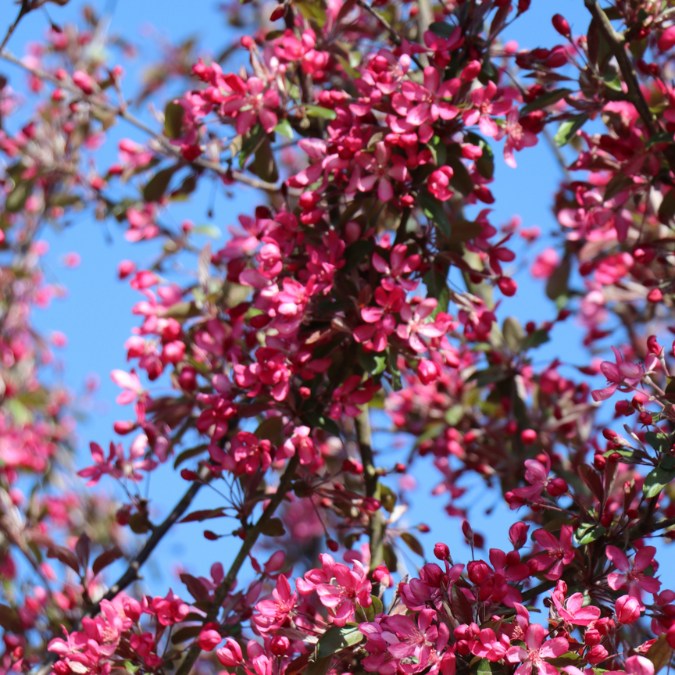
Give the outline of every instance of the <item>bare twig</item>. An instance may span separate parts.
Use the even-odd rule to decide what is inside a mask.
[[[22,0],[19,11],[14,21],[8,29],[0,45],[0,52],[3,51],[11,38],[14,32],[25,15],[26,15],[32,10],[30,0]]]
[[[373,17],[388,33],[395,45],[401,46],[402,42],[401,38],[399,34],[388,21],[371,7],[366,0],[356,0],[356,4]],[[415,54],[411,54],[410,57],[419,68],[423,68],[422,64]]]
[[[260,536],[288,492],[299,462],[297,453],[289,462],[281,478],[275,494],[271,496],[267,505],[257,522],[247,531],[246,536],[224,579],[216,590],[209,610],[203,620],[203,624],[216,620],[221,607],[237,577],[240,570]],[[185,658],[176,671],[176,675],[187,675],[202,651],[196,641],[187,653]]]
[[[102,600],[111,600],[119,593],[135,581],[140,578],[139,573],[140,569],[169,530],[187,510],[204,484],[209,471],[202,468],[199,473],[199,480],[194,481],[162,523],[155,528],[143,547],[133,559],[125,571],[102,598],[87,609],[87,616],[96,614]]]

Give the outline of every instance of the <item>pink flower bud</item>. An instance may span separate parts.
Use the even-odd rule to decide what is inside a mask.
[[[221,664],[227,667],[235,667],[240,665],[243,659],[241,648],[237,642],[231,638],[227,638],[225,644],[221,649],[217,650],[216,655]]]
[[[220,644],[222,638],[219,632],[214,628],[216,624],[212,623],[207,623],[201,631],[198,638],[198,644],[203,651],[211,651]]]
[[[434,362],[427,359],[422,359],[419,364],[417,370],[418,377],[422,383],[426,385],[431,383],[438,379],[440,372],[438,367]]]
[[[95,91],[96,85],[95,81],[87,72],[80,70],[78,70],[73,73],[72,79],[74,84],[87,95],[91,94]]]
[[[387,588],[393,586],[393,580],[389,571],[385,565],[379,565],[371,574],[373,581],[380,584],[382,586]]]
[[[621,624],[629,624],[633,623],[639,619],[642,611],[642,606],[639,600],[635,597],[628,595],[623,595],[615,602],[615,608],[617,619]]]
[[[289,638],[283,635],[275,635],[272,639],[270,645],[270,651],[276,656],[284,656],[288,651],[290,647],[290,642]]]
[[[515,281],[508,277],[500,277],[497,282],[497,285],[504,296],[511,297],[516,293],[517,289],[517,285]]]
[[[517,522],[512,525],[509,530],[509,539],[516,550],[521,548],[526,544],[529,527],[525,522]]]
[[[537,434],[535,430],[531,429],[526,429],[521,432],[521,441],[526,445],[530,445],[534,443],[537,439]]]
[[[448,560],[450,555],[449,547],[444,543],[440,542],[435,544],[434,549],[434,555],[437,559],[442,560]]]
[[[571,33],[570,25],[566,19],[560,14],[555,14],[552,18],[552,24],[554,28],[558,33],[564,37],[569,38]]]

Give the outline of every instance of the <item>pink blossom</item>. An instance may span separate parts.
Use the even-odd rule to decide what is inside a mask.
[[[544,573],[544,577],[551,580],[556,580],[561,577],[564,567],[570,563],[575,558],[575,551],[572,544],[573,527],[564,524],[561,529],[559,540],[551,533],[543,529],[536,530],[532,536],[535,541],[543,551],[534,555],[529,562],[531,569],[536,573]]]
[[[545,675],[557,675],[558,670],[545,660],[558,657],[567,652],[569,645],[567,638],[559,637],[546,641],[547,631],[540,624],[529,624],[525,636],[525,647],[514,646],[509,649],[505,659],[512,664],[520,664],[515,671],[515,675],[529,675],[534,667]]]
[[[624,552],[611,544],[605,548],[607,557],[618,571],[608,574],[607,579],[610,588],[617,590],[627,586],[631,596],[641,599],[643,591],[653,594],[657,593],[660,587],[660,582],[652,576],[644,573],[647,568],[656,569],[656,564],[654,557],[657,550],[652,546],[645,546],[639,549],[635,555],[631,564]]]

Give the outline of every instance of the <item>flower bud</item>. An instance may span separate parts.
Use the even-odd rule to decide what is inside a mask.
[[[555,14],[552,18],[552,24],[554,28],[558,33],[564,37],[569,38],[571,34],[571,29],[569,24],[567,20],[560,14]]]
[[[621,624],[629,624],[633,623],[639,619],[642,611],[642,606],[639,600],[635,597],[628,595],[623,595],[615,602],[615,608],[617,619]]]
[[[444,543],[440,542],[435,544],[434,549],[434,555],[437,559],[442,560],[449,560],[450,554],[449,547]]]
[[[516,522],[509,529],[509,538],[515,549],[520,549],[526,544],[529,527],[525,522]]]
[[[207,623],[199,633],[198,642],[200,649],[209,652],[219,645],[222,639],[222,638],[219,632],[215,628],[216,624],[212,623]]]

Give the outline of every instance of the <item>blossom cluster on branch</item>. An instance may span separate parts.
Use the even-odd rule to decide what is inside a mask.
[[[662,0],[579,1],[588,29],[577,33],[560,13],[551,17],[558,43],[525,50],[508,38],[512,23],[527,20],[530,0],[286,0],[274,6],[254,2],[222,8],[241,34],[215,59],[196,56],[189,43],[170,50],[150,72],[137,102],[154,101],[156,120],[135,116],[121,63],[134,49],[125,39],[109,37],[114,66],[97,46],[100,18],[87,8],[83,28],[53,26],[21,59],[7,49],[16,25],[42,3],[24,2],[0,49],[0,58],[27,75],[26,107],[9,79],[0,80],[0,195],[0,563],[3,672],[298,674],[613,673],[652,675],[671,665],[675,643],[675,594],[660,577],[675,529],[673,248],[675,219],[675,13]],[[136,293],[136,326],[125,344],[128,365],[111,372],[125,415],[114,424],[115,439],[91,440],[89,460],[74,455],[74,398],[54,382],[52,348],[33,326],[32,311],[63,292],[45,280],[41,229],[82,219],[82,212],[119,223],[127,241],[156,252],[143,263],[119,260],[118,277]],[[531,255],[541,232],[516,221],[495,223],[493,184],[496,171],[509,170],[535,145],[547,145],[564,178],[552,199],[555,244]],[[208,578],[185,569],[163,594],[142,585],[144,566],[167,535],[197,526],[207,542],[228,541],[228,561],[215,548]],[[432,463],[430,491],[472,552],[465,561],[441,541],[428,553],[403,516],[416,467]],[[205,183],[227,192],[248,188],[258,204],[233,225],[228,214],[211,214],[230,227],[229,237],[203,247],[204,228],[168,218],[174,203],[197,199]],[[475,527],[469,500],[489,489],[514,517],[504,549]],[[529,296],[512,277],[519,264],[544,283],[552,318],[522,323],[508,312]],[[153,473],[174,470],[185,488],[161,519],[145,488]],[[547,361],[538,350],[574,321],[586,352],[582,364],[564,353]],[[127,125],[113,165],[101,150],[117,124]],[[194,502],[207,486],[217,497],[214,507],[197,509]],[[103,496],[96,485],[119,485],[121,500]],[[421,558],[419,570],[407,572],[405,549]]]

